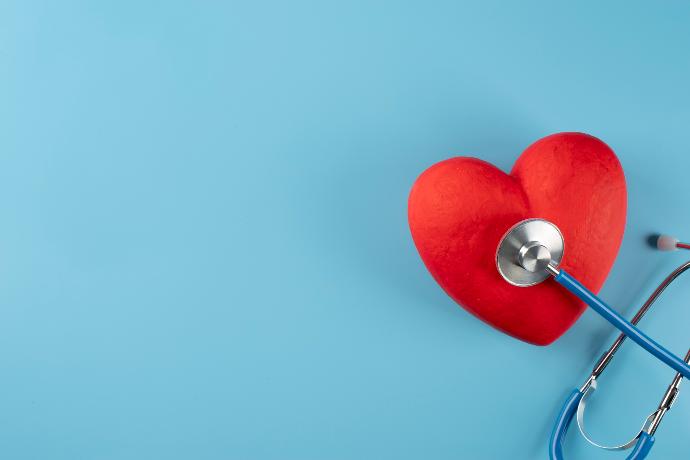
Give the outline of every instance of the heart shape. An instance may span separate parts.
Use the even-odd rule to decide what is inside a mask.
[[[460,305],[490,325],[516,338],[538,345],[547,345],[562,335],[579,318],[586,306],[551,280],[527,288],[510,285],[498,273],[495,262],[497,245],[507,230],[519,221],[530,218],[543,218],[557,225],[565,238],[565,250],[561,266],[596,293],[601,288],[616,257],[624,231],[627,201],[625,178],[622,168],[613,151],[599,139],[583,133],[558,133],[541,139],[527,148],[515,163],[510,175],[477,158],[458,157],[439,162],[422,173],[413,185],[408,201],[408,219],[413,239],[423,261],[436,281]]]

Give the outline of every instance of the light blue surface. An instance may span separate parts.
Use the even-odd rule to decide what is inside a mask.
[[[430,278],[411,243],[406,220],[406,198],[412,182],[426,166],[453,155],[476,155],[508,170],[522,149],[543,135],[564,130],[586,131],[606,140],[620,156],[629,184],[629,218],[622,250],[601,297],[629,317],[657,282],[684,258],[682,254],[659,254],[643,246],[646,233],[662,230],[690,240],[689,183],[690,165],[690,7],[681,2],[368,2],[16,1],[0,2],[0,456],[4,459],[546,459],[549,431],[562,402],[617,333],[594,312],[588,312],[561,340],[546,349],[524,344],[494,331],[455,305]],[[620,441],[635,432],[660,399],[674,372],[627,343],[601,380],[588,422],[601,441]],[[690,347],[690,278],[672,286],[640,326],[679,355]],[[685,388],[658,433],[652,458],[663,459],[690,454],[690,388]],[[572,429],[565,448],[567,459],[624,458],[588,448]]]

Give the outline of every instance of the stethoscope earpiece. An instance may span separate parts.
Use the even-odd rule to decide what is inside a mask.
[[[679,240],[669,235],[655,235],[655,246],[658,250],[665,251],[677,251],[678,247]]]

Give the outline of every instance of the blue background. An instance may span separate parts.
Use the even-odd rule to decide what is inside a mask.
[[[554,345],[542,349],[501,335],[455,305],[430,278],[413,247],[406,221],[406,196],[417,175],[434,162],[456,155],[475,155],[508,170],[523,148],[546,134],[569,130],[588,131],[609,143],[621,157],[629,185],[629,216],[622,250],[601,295],[630,317],[658,281],[688,255],[657,253],[643,245],[647,233],[661,230],[689,240],[690,102],[690,7],[682,2],[440,2],[388,1],[314,2],[232,2],[128,1],[0,2],[0,457],[8,459],[528,459],[545,458],[547,437],[558,408],[573,386],[579,386],[615,332],[590,311]],[[674,373],[628,344],[604,376],[588,420],[600,440],[616,442],[635,432],[660,399]],[[690,280],[673,286],[642,326],[680,355],[690,346]],[[690,453],[690,394],[682,394],[657,434],[655,459]],[[598,454],[571,430],[565,451],[569,458],[623,458],[623,454]]]

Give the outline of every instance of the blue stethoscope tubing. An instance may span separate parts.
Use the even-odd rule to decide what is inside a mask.
[[[562,446],[568,429],[577,410],[578,405],[584,394],[581,390],[575,389],[567,399],[564,404],[558,416],[549,440],[549,456],[551,460],[563,460]],[[639,437],[637,443],[626,460],[641,460],[647,457],[654,443],[655,439],[652,435],[642,432]]]
[[[682,374],[676,373],[659,404],[656,410],[649,415],[639,432],[632,440],[627,443],[615,446],[603,446],[591,440],[583,431],[584,415],[585,402],[590,392],[596,390],[596,382],[610,362],[615,354],[626,338],[626,334],[621,334],[602,356],[594,367],[588,378],[581,388],[573,391],[566,400],[558,416],[549,440],[549,453],[551,460],[563,460],[562,447],[568,429],[576,413],[579,427],[587,442],[597,447],[610,450],[624,450],[633,446],[634,449],[628,458],[633,459],[642,459],[649,453],[654,442],[654,435],[666,413],[672,408],[678,393],[679,386],[682,380]],[[686,261],[676,268],[661,282],[635,315],[630,322],[635,327],[669,285],[681,275],[690,269],[690,261]],[[690,362],[690,350],[685,357],[685,362]],[[690,249],[684,245],[675,244],[685,249]]]
[[[646,457],[653,445],[655,431],[664,414],[670,409],[677,394],[678,385],[683,377],[690,379],[690,365],[642,332],[635,325],[661,292],[681,273],[690,267],[690,262],[676,269],[658,288],[634,318],[632,323],[628,321],[566,271],[559,268],[564,251],[564,241],[562,233],[553,223],[540,218],[531,218],[517,223],[507,231],[499,243],[496,254],[496,265],[499,272],[508,283],[520,287],[532,286],[552,277],[558,283],[593,309],[622,333],[610,350],[604,355],[584,386],[573,391],[566,401],[558,417],[549,441],[549,455],[552,460],[561,460],[563,440],[580,403],[584,404],[587,392],[596,388],[596,378],[607,364],[626,336],[650,354],[676,371],[676,376],[655,413],[651,415],[651,425],[645,424],[639,434],[628,444],[609,448],[594,443],[585,435],[586,439],[598,447],[617,450],[629,448],[634,444],[634,448],[627,459],[642,459]],[[671,237],[662,235],[656,238],[656,247],[661,250],[690,249],[690,245]],[[685,359],[690,362],[690,351]]]
[[[564,270],[559,270],[553,279],[574,294],[628,337],[654,356],[674,369],[685,377],[690,379],[690,367],[685,362],[652,339],[625,319],[577,280]],[[575,389],[565,402],[558,416],[549,440],[549,455],[551,460],[563,460],[562,446],[565,436],[584,394],[581,390]],[[654,436],[642,432],[627,460],[640,460],[647,457],[655,441]]]
[[[593,293],[583,286],[579,281],[562,269],[554,276],[554,280],[574,294],[628,337],[639,345],[648,352],[681,374],[686,378],[690,379],[690,366],[679,357],[652,339],[625,319]]]
[[[565,249],[564,237],[556,225],[546,220],[539,218],[531,218],[519,222],[509,229],[499,242],[496,254],[496,264],[498,271],[505,280],[518,287],[529,287],[544,281],[551,276],[561,285],[583,301],[620,331],[652,355],[690,380],[690,366],[677,356],[652,339],[634,326],[567,272],[558,268]],[[660,236],[657,240],[657,247],[674,246],[670,249],[676,249],[680,243],[672,237]]]
[[[629,338],[635,342],[648,352],[675,370],[686,378],[690,378],[690,366],[677,356],[655,341],[625,319],[602,300],[582,285],[579,281],[562,269],[554,276],[554,280],[574,294]],[[562,446],[565,436],[584,394],[581,390],[575,389],[567,399],[558,416],[549,440],[549,454],[551,460],[563,460]],[[647,457],[655,441],[654,436],[642,431],[627,460],[640,460]]]

